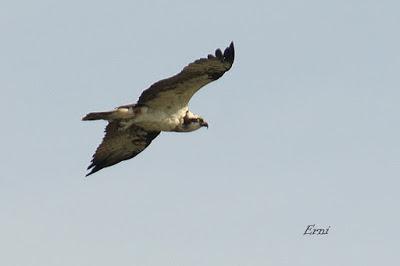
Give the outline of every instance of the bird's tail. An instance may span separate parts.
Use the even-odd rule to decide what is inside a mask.
[[[93,112],[88,114],[82,118],[83,121],[98,120],[106,120],[110,121],[116,119],[128,119],[133,117],[137,114],[136,113],[134,109],[135,105],[124,105],[126,106],[121,106],[112,111],[100,112]]]
[[[113,115],[116,112],[114,111],[108,111],[106,112],[93,112],[86,115],[82,118],[83,121],[98,120],[110,120],[114,118]]]

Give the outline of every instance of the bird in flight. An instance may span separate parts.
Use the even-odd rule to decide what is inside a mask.
[[[223,53],[220,49],[215,50],[215,55],[210,55],[206,58],[199,59],[189,64],[179,73],[169,78],[158,81],[142,92],[136,104],[120,106],[111,111],[90,113],[83,117],[83,121],[98,120],[107,120],[108,124],[105,129],[105,135],[101,143],[96,150],[88,167],[89,172],[86,177],[104,168],[132,158],[144,150],[162,131],[177,132],[190,132],[209,125],[202,117],[189,111],[188,104],[192,96],[201,88],[209,83],[218,79],[231,68],[234,61],[234,45],[232,41]]]

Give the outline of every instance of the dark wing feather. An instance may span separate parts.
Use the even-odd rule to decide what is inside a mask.
[[[221,77],[224,73],[230,69],[234,61],[234,47],[233,42],[225,49],[224,53],[219,49],[216,50],[215,55],[209,55],[208,57],[197,60],[187,66],[178,74],[172,77],[156,82],[149,88],[142,93],[137,103],[168,112],[173,112],[183,107],[187,106],[192,96],[203,86]]]
[[[159,132],[149,132],[135,125],[133,125],[126,129],[120,126],[120,121],[115,120],[109,123],[105,130],[105,135],[102,142],[97,149],[87,170],[91,170],[86,176],[90,175],[100,170],[105,167],[111,166],[125,160],[131,159],[144,150],[152,141],[155,138],[161,133]]]

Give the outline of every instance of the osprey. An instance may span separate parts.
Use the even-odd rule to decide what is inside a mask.
[[[207,122],[201,117],[189,111],[188,104],[192,96],[202,87],[211,82],[220,78],[224,73],[230,69],[234,61],[234,46],[232,41],[230,46],[226,48],[224,52],[219,49],[215,50],[215,55],[208,55],[208,57],[199,59],[189,64],[178,74],[169,78],[158,81],[142,92],[136,104],[120,106],[114,110],[105,112],[97,112],[89,113],[81,119],[85,121],[92,120],[107,120],[108,124],[105,129],[105,135],[102,142],[97,149],[87,169],[91,171],[85,176],[90,175],[104,168],[132,158],[141,152],[159,135],[161,131],[190,132],[198,129],[202,127],[208,127]]]

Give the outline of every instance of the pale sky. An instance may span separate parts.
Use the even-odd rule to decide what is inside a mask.
[[[0,266],[76,266],[141,265],[229,266],[292,265],[300,266],[341,265],[395,265],[400,263],[398,251],[399,237],[400,118],[400,51],[400,4],[396,1],[344,1],[175,1],[1,1],[0,6],[0,110],[2,115],[0,190]],[[229,45],[230,41],[235,41],[236,59],[232,69],[219,80],[203,88],[191,101],[190,109],[205,118],[211,127],[190,133],[163,133],[139,156],[84,178],[91,156],[102,138],[105,122],[83,122],[79,119],[88,112],[108,110],[120,105],[135,102],[142,91],[158,80],[175,74],[190,62]],[[328,235],[304,236],[303,232],[309,224],[330,228]]]

